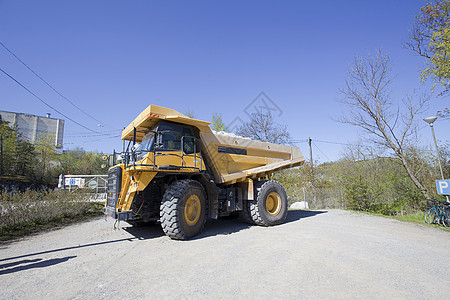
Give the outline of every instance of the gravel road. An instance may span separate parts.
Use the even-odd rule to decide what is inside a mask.
[[[101,218],[45,233],[0,246],[0,299],[154,299],[161,298],[204,299],[253,298],[264,299],[357,298],[380,299],[384,298],[413,299],[449,298],[450,293],[450,233],[439,229],[346,211],[331,210],[327,211],[289,211],[286,223],[275,227],[249,227],[235,220],[216,220],[207,222],[204,232],[197,238],[187,241],[173,241],[166,237],[158,225],[143,227],[131,227],[122,222],[122,230],[114,231],[111,218],[106,222]]]

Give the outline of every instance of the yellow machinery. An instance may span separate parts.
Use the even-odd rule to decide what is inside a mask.
[[[270,226],[282,223],[286,217],[288,205],[284,188],[276,181],[263,179],[269,177],[274,171],[301,165],[304,161],[304,157],[298,148],[252,140],[230,134],[221,134],[213,132],[209,127],[210,123],[190,118],[172,109],[150,105],[130,124],[122,131],[122,139],[128,142],[128,146],[122,154],[122,163],[111,167],[108,172],[108,194],[105,204],[105,213],[117,220],[132,223],[160,221],[165,234],[174,239],[185,239],[196,235],[202,231],[206,219],[232,215],[239,213],[247,222],[264,226]]]

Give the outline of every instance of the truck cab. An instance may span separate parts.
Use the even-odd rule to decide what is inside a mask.
[[[198,144],[198,138],[195,137],[193,127],[162,120],[147,130],[143,130],[144,134],[140,142],[136,142],[135,137],[128,145],[125,158],[127,164],[133,164],[133,166],[151,166],[158,169],[194,169],[200,171],[206,167],[201,157],[200,148]]]

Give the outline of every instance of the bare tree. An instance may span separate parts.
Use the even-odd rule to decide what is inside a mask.
[[[344,147],[340,155],[342,160],[357,161],[362,161],[369,160],[380,157],[386,152],[386,148],[382,146],[377,145],[375,148],[373,144],[364,143],[364,140],[360,140],[353,144],[349,144]]]
[[[359,127],[368,134],[369,142],[381,145],[393,151],[396,157],[402,164],[410,178],[426,199],[430,198],[428,192],[413,171],[407,159],[407,148],[411,144],[412,136],[416,133],[415,118],[429,99],[428,94],[417,97],[409,96],[399,104],[391,99],[390,87],[392,80],[389,56],[379,50],[375,57],[369,55],[365,58],[356,58],[349,69],[346,81],[346,87],[340,91],[344,96],[342,101],[349,109],[339,121]]]
[[[242,136],[257,140],[274,143],[281,144],[288,144],[290,139],[290,135],[285,125],[281,125],[274,123],[272,116],[270,112],[265,113],[261,111],[256,112],[251,114],[251,120],[248,122],[246,122],[238,128],[236,133]]]

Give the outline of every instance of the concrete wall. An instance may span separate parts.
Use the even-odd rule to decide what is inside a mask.
[[[24,139],[28,140],[29,142],[34,143],[39,139],[40,135],[47,134],[51,135],[54,139],[54,145],[58,151],[62,151],[64,127],[64,120],[60,119],[50,118],[50,116],[45,117],[12,112],[0,111],[0,116],[2,121],[7,121],[11,127],[16,127],[18,131],[22,134]]]

